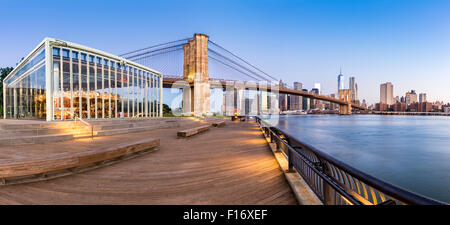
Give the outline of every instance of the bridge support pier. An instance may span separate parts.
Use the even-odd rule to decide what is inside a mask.
[[[194,86],[189,91],[183,92],[183,111],[185,114],[206,115],[210,113],[210,90],[208,66],[208,36],[204,34],[194,34],[194,39],[189,40],[187,44],[183,46],[184,54],[184,79],[189,82],[194,82]]]
[[[351,104],[347,104],[349,105],[339,105],[339,115],[351,115],[352,113],[351,108]]]
[[[352,113],[351,109],[352,109],[350,96],[351,92],[350,89],[341,89],[338,94],[338,98],[345,101],[348,104],[343,105],[339,105],[339,115],[351,115]]]

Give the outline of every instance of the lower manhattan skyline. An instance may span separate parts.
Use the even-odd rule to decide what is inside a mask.
[[[48,1],[48,15],[34,10],[40,3],[11,1],[2,3],[8,9],[0,17],[0,24],[6,30],[23,27],[19,33],[26,34],[13,38],[9,35],[1,35],[0,40],[0,67],[14,66],[41,40],[46,37],[69,39],[75,42],[98,47],[112,53],[119,54],[138,48],[143,44],[150,45],[187,36],[195,32],[207,33],[232,51],[239,51],[241,56],[261,68],[266,72],[277,76],[290,85],[297,81],[302,83],[304,88],[311,89],[316,82],[321,84],[321,92],[328,95],[336,92],[336,78],[341,67],[346,87],[349,77],[355,77],[358,84],[358,98],[372,104],[379,102],[379,84],[391,81],[395,85],[394,96],[401,96],[409,90],[416,90],[421,93],[427,93],[427,100],[431,102],[439,101],[450,102],[450,91],[448,87],[450,80],[450,14],[450,2],[443,0],[422,1],[418,0],[406,1],[326,1],[279,1],[243,2],[235,1],[219,2],[193,1],[168,1],[121,5],[111,1],[88,2],[91,7],[83,7],[87,1],[82,1],[76,5],[65,2]],[[117,32],[106,24],[116,27],[124,27],[135,31],[133,36],[121,32]],[[104,18],[105,26],[100,26],[89,19],[94,15]],[[183,12],[196,9],[205,13],[201,15],[184,16]],[[124,11],[133,12],[127,19],[115,16]],[[108,10],[96,10],[104,6]],[[77,23],[71,20],[76,17]]]

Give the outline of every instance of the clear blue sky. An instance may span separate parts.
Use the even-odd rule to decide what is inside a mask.
[[[359,86],[359,97],[373,103],[379,101],[379,84],[390,80],[394,85],[394,95],[404,95],[407,90],[414,89],[419,93],[426,92],[429,99],[450,102],[450,0],[347,0],[245,1],[216,0],[154,1],[89,1],[79,0],[75,1],[2,1],[0,19],[0,67],[13,66],[21,57],[26,55],[45,37],[53,37],[85,45],[116,54],[160,43],[192,36],[193,32],[209,34],[211,39],[286,82],[300,81],[310,90],[316,81],[322,84],[323,94],[336,92],[339,67],[342,66],[347,86],[349,76],[355,76]]]

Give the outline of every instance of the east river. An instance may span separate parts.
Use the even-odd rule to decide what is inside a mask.
[[[450,117],[432,116],[397,116],[363,115],[340,116],[336,115],[281,115],[278,127],[294,136],[298,139],[319,149],[352,166],[376,177],[426,196],[450,203]]]

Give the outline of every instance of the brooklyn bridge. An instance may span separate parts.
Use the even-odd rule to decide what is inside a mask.
[[[175,88],[182,89],[182,112],[198,115],[206,115],[211,112],[211,89],[222,89],[224,93],[224,99],[225,105],[224,114],[228,116],[236,112],[241,115],[250,114],[254,115],[279,113],[279,94],[299,96],[333,103],[339,105],[339,115],[352,114],[352,110],[366,110],[358,104],[351,101],[349,89],[340,89],[337,98],[296,89],[282,84],[281,79],[267,73],[213,41],[206,34],[194,34],[193,38],[186,38],[135,50],[119,56],[160,71],[164,75],[163,82],[163,88]],[[247,106],[250,110],[244,110],[246,102],[245,97],[250,92],[256,93],[251,106]]]

